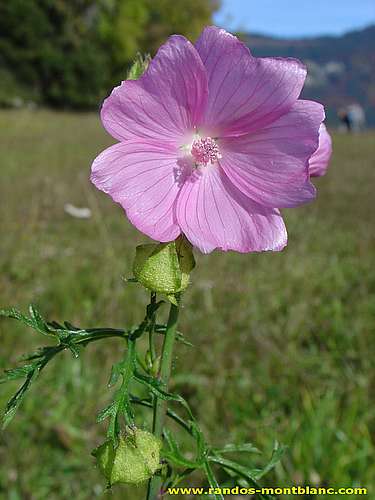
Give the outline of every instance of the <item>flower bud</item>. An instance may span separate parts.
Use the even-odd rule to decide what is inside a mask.
[[[108,481],[110,486],[116,483],[138,484],[146,481],[151,478],[159,467],[161,441],[149,432],[138,429],[131,429],[126,436],[120,436],[117,447],[114,447],[112,440],[107,441],[92,452],[101,471]]]
[[[148,67],[149,64],[151,60],[151,58],[148,54],[144,56],[138,53],[131,67],[128,72],[127,79],[128,80],[135,80],[141,77]]]
[[[195,267],[195,262],[191,245],[184,237],[179,237],[177,240],[167,243],[139,245],[136,249],[136,255],[133,266],[133,272],[138,281],[145,287],[153,291],[163,293],[170,296],[180,292],[186,289],[189,283],[189,277],[191,270]]]

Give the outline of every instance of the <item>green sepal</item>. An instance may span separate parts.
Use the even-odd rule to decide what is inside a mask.
[[[152,291],[165,294],[171,302],[176,304],[178,299],[175,295],[186,289],[189,283],[189,279],[190,273],[195,266],[195,262],[191,245],[184,237],[180,237],[176,240],[168,243],[150,244],[139,245],[136,249],[136,256],[133,265],[133,271],[136,278],[144,287]]]

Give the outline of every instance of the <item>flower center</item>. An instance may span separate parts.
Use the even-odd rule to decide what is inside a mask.
[[[209,137],[202,138],[198,137],[193,142],[191,148],[191,154],[195,160],[196,164],[205,166],[209,163],[213,164],[215,162],[223,156],[220,153],[219,148],[216,142],[213,138]]]

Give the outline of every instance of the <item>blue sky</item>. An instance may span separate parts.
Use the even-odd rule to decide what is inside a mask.
[[[269,34],[283,37],[304,36],[313,36],[323,34],[339,34],[375,23],[375,0],[222,0],[222,7],[215,16],[215,24],[230,30],[242,30],[252,32]]]

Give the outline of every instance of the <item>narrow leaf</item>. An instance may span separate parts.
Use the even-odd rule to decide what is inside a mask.
[[[212,470],[208,461],[205,461],[205,462],[204,466],[206,474],[210,487],[214,489],[214,491],[220,491],[220,487]],[[221,493],[214,493],[212,497],[216,500],[224,500],[224,498]]]
[[[162,386],[161,382],[153,378],[139,373],[140,372],[135,372],[134,377],[137,381],[148,387],[151,391],[154,394],[158,397],[163,400],[171,400],[181,402],[185,402],[181,396],[170,393],[164,390]]]
[[[117,363],[114,363],[112,367],[111,372],[110,378],[108,382],[108,386],[109,388],[115,386],[121,374],[122,363],[120,362]]]
[[[103,409],[98,413],[96,421],[99,423],[103,421],[114,414],[115,412],[116,414],[116,403],[117,402],[113,401],[108,406]]]
[[[251,481],[255,481],[256,477],[253,475],[252,470],[245,466],[229,459],[225,459],[219,456],[213,457],[210,456],[209,459],[212,462],[222,466],[224,468],[228,468],[232,470],[241,476]]]
[[[253,469],[252,473],[256,479],[260,479],[264,476],[276,466],[280,461],[287,448],[288,447],[284,445],[280,445],[276,440],[272,454],[271,459],[266,466],[262,469]]]
[[[34,323],[34,327],[40,332],[45,334],[50,335],[51,333],[48,328],[47,324],[37,309],[31,304],[29,307],[29,313]]]
[[[36,369],[29,372],[24,383],[8,403],[5,410],[3,417],[3,430],[8,425],[13,418],[25,395],[27,391],[30,387],[32,383],[38,375],[38,370]]]
[[[11,380],[15,380],[21,378],[25,378],[29,373],[35,369],[35,364],[30,364],[19,367],[13,368],[14,369],[5,370],[5,372],[4,376],[0,378],[0,383],[3,383]]]
[[[257,453],[261,453],[259,449],[255,447],[252,443],[246,443],[242,444],[227,444],[222,448],[214,448],[213,451],[220,454],[225,453],[235,453],[240,452]]]
[[[220,456],[209,456],[208,459],[211,462],[221,466],[227,473],[234,472],[238,476],[242,477],[255,487],[260,490],[261,488],[253,474],[252,470],[243,465],[231,460],[225,459]],[[258,494],[260,500],[273,500],[272,496],[265,494]],[[232,476],[234,474],[229,474]]]
[[[187,459],[183,455],[180,450],[178,444],[175,440],[172,434],[169,430],[165,428],[163,432],[166,442],[169,447],[170,451],[164,451],[163,454],[166,459],[172,462],[176,465],[181,467],[185,467],[193,469],[202,468],[202,463],[201,463]]]

